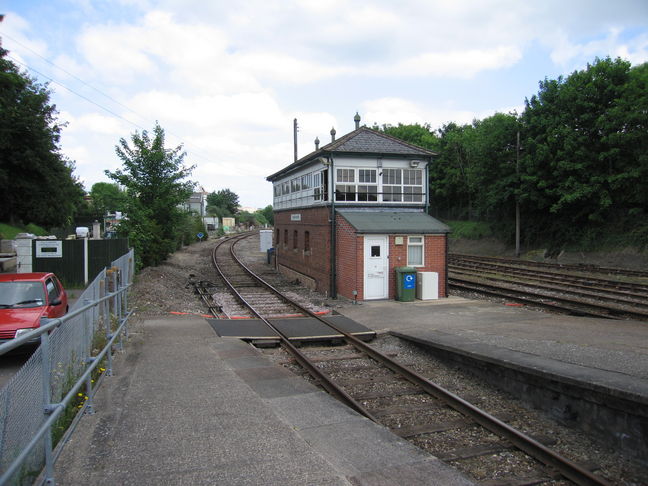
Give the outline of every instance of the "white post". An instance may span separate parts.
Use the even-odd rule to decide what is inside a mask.
[[[92,232],[92,238],[95,239],[101,239],[102,235],[101,234],[100,222],[95,220],[93,223]]]
[[[32,244],[34,237],[33,235],[26,233],[21,233],[16,236],[16,250],[17,260],[16,264],[17,268],[17,273],[31,273],[33,270],[33,265]]]
[[[88,237],[84,237],[86,238],[83,238],[84,242],[84,285],[88,285],[89,275],[89,264],[88,243]]]

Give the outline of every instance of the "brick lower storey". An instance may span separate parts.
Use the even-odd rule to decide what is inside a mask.
[[[328,295],[331,291],[331,243],[330,208],[320,207],[276,212],[273,240],[278,270],[292,280],[299,280],[301,284]],[[338,295],[351,299],[365,300],[364,277],[365,235],[359,234],[343,217],[336,215],[335,266],[336,290]],[[446,297],[446,234],[430,234],[424,236],[424,266],[416,267],[417,271],[437,272],[439,276],[438,297]],[[388,290],[388,298],[393,299],[397,296],[395,268],[407,265],[407,235],[386,234],[388,243],[388,262],[387,266]]]

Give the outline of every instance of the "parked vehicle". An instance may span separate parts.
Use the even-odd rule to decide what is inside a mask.
[[[55,318],[63,316],[68,310],[68,300],[66,292],[54,273],[42,273],[0,274],[0,344],[29,332],[39,327],[41,317]],[[38,336],[32,342],[38,342]]]

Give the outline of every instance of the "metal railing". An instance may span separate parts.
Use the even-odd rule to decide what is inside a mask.
[[[82,413],[93,413],[93,396],[103,377],[112,375],[113,346],[123,347],[123,339],[128,337],[128,319],[133,311],[128,308],[127,291],[132,284],[134,272],[134,255],[132,250],[113,262],[111,269],[104,269],[84,291],[65,316],[54,319],[42,318],[40,328],[0,346],[0,355],[40,337],[40,345],[21,368],[0,391],[0,485],[11,484],[19,485],[39,483],[54,484],[54,463]]]

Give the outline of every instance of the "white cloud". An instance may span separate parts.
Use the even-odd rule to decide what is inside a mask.
[[[503,113],[522,112],[524,106],[498,107],[481,111],[473,111],[466,109],[461,109],[450,106],[434,107],[423,106],[411,100],[399,98],[382,98],[366,101],[363,106],[365,112],[363,122],[370,126],[374,124],[382,125],[415,124],[423,125],[428,124],[432,129],[436,129],[450,122],[454,122],[458,124],[468,124],[477,119],[482,119],[490,116],[497,112]]]
[[[186,95],[168,91],[150,91],[137,94],[128,104],[137,112],[146,113],[152,118],[165,123],[182,124],[186,126],[185,133],[195,129],[201,131],[223,131],[260,128],[272,129],[282,127],[285,116],[279,107],[275,98],[265,93],[257,93],[243,92],[230,95],[202,95],[198,93]]]
[[[565,32],[557,36],[550,58],[557,64],[571,70],[575,65],[579,67],[588,62],[592,62],[595,57],[604,57],[608,55],[612,57],[620,57],[627,60],[636,65],[648,61],[648,35],[644,34],[625,40],[621,40],[621,29],[613,28],[608,31],[604,37],[581,43],[573,43]]]
[[[27,60],[36,56],[46,56],[48,51],[46,42],[38,39],[34,39],[30,34],[32,27],[30,22],[17,13],[9,11],[5,15],[4,21],[0,24],[3,35],[0,35],[0,45],[10,51],[10,55],[22,63],[27,63]]]
[[[620,45],[616,47],[616,55],[631,62],[634,65],[638,65],[648,61],[648,35],[644,34],[636,37],[630,42]]]
[[[77,40],[78,48],[95,71],[109,77],[110,82],[123,83],[131,82],[136,76],[147,76],[156,81],[167,74],[161,75],[162,68],[180,69],[185,68],[192,69],[218,62],[226,46],[226,40],[218,30],[201,24],[183,25],[175,21],[173,15],[167,12],[151,11],[137,24],[87,26]],[[195,71],[193,75],[200,75],[200,71]]]
[[[110,135],[119,138],[132,127],[119,119],[112,116],[108,116],[97,113],[91,113],[75,116],[69,112],[65,111],[60,113],[61,120],[65,120],[68,124],[65,130],[66,134],[71,135],[89,132],[104,135]]]
[[[392,75],[405,76],[409,75],[420,76],[449,77],[469,78],[485,70],[493,70],[508,67],[519,61],[522,57],[522,52],[514,46],[502,46],[489,49],[473,49],[460,51],[426,52],[414,57],[403,60],[389,68]]]
[[[320,63],[301,60],[289,55],[277,52],[260,52],[240,55],[233,63],[236,69],[255,75],[260,79],[273,80],[285,82],[292,84],[308,84],[321,79],[347,73],[351,73],[353,69],[346,67],[335,67]]]
[[[475,117],[477,113],[467,110],[463,110],[443,108],[433,108],[425,107],[413,101],[399,98],[382,98],[367,101],[363,104],[365,113],[363,122],[370,126],[375,123],[381,126],[384,124],[397,125],[398,123],[409,124],[429,124],[432,128],[436,128],[450,121],[454,121],[458,123],[470,123]]]

